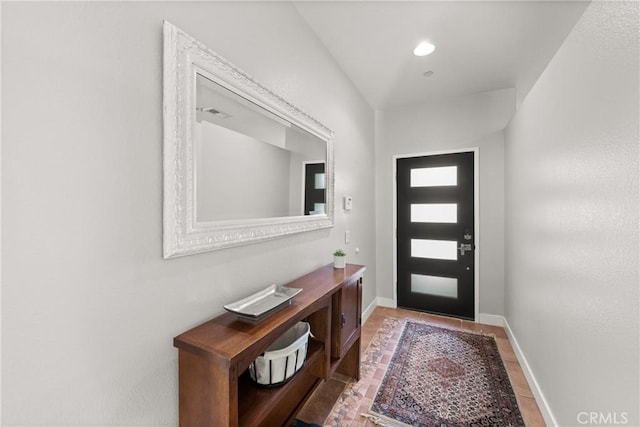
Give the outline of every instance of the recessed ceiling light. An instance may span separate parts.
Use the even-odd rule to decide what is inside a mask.
[[[436,47],[432,44],[427,42],[420,42],[416,47],[413,52],[415,56],[424,56],[428,55],[434,51]]]

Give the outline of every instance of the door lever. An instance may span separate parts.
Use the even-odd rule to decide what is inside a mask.
[[[469,252],[473,250],[472,244],[468,244],[462,243],[459,248],[461,256],[465,256],[465,252]]]

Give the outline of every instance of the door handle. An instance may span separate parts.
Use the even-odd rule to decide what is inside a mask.
[[[472,244],[468,244],[462,243],[459,248],[461,256],[465,256],[465,252],[469,252],[473,250],[473,248]]]

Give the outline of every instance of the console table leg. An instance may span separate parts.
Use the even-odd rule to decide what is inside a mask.
[[[179,350],[179,427],[197,427],[238,426],[237,373],[230,372],[229,368],[186,351]]]

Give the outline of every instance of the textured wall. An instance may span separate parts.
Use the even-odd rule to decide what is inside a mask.
[[[447,99],[409,108],[376,113],[376,212],[378,297],[393,298],[394,287],[393,266],[393,186],[395,181],[392,177],[393,155],[416,154],[444,150],[479,147],[480,191],[479,269],[480,277],[480,313],[503,315],[503,297],[504,275],[503,187],[504,151],[502,131],[512,115],[515,107],[515,94],[512,88],[463,97]]]
[[[600,414],[594,420],[603,425],[621,424],[625,412],[628,425],[638,425],[638,379],[639,187],[639,165],[638,2],[594,2],[588,8],[518,111],[505,133],[506,228],[506,316],[557,421],[561,426],[578,425],[587,419],[581,412]]]
[[[366,264],[371,268],[365,279],[363,304],[368,305],[375,297],[373,158],[373,113],[289,3],[207,2],[92,2],[2,3],[2,249],[2,425],[127,426],[171,426],[177,424],[177,352],[172,346],[173,336],[222,312],[222,306],[272,283],[284,283],[331,261],[334,248],[344,246],[344,229],[351,229],[352,243],[346,246],[351,261]],[[336,227],[264,243],[170,260],[162,260],[162,19],[169,20],[227,58],[335,131],[336,193],[338,200],[345,194],[353,195],[354,207],[349,213],[336,208]],[[357,245],[362,250],[357,257],[352,249]]]

